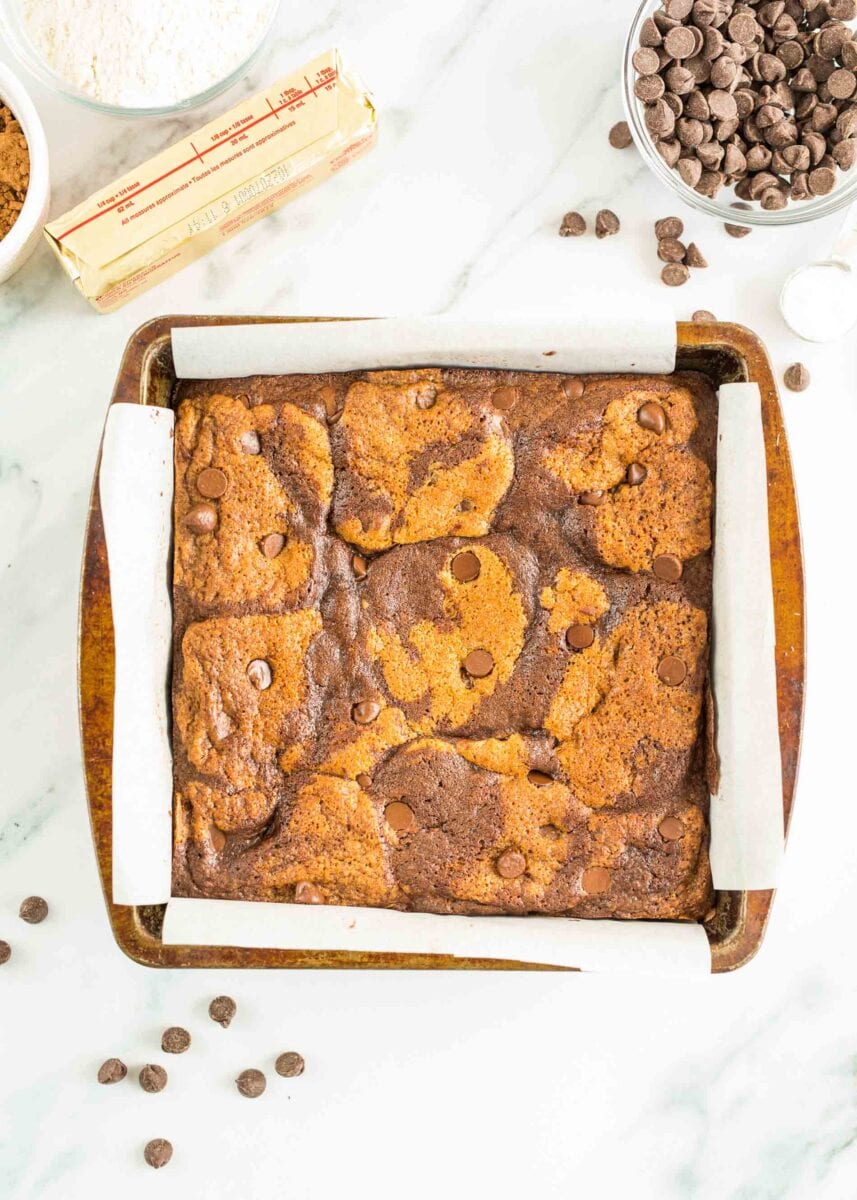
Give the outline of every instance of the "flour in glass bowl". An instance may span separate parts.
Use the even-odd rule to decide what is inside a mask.
[[[34,50],[55,74],[100,103],[131,108],[165,107],[198,95],[227,77],[251,55],[263,38],[277,0],[22,0],[23,23]]]

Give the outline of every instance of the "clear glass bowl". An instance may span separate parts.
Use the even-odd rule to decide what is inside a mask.
[[[632,56],[638,47],[641,28],[644,22],[661,4],[656,0],[643,0],[632,23],[625,46],[623,66],[623,91],[625,110],[634,140],[644,160],[655,175],[687,205],[725,222],[754,226],[785,226],[812,221],[829,215],[857,201],[857,165],[847,172],[837,171],[837,185],[828,195],[803,201],[790,201],[787,207],[778,211],[766,211],[756,203],[747,210],[736,211],[733,205],[738,199],[731,188],[723,188],[716,199],[705,197],[686,184],[679,174],[666,163],[657,150],[644,123],[644,105],[633,92],[637,75],[632,62]]]
[[[145,117],[165,115],[186,111],[207,103],[237,83],[250,69],[261,54],[278,16],[281,0],[274,0],[269,19],[258,43],[250,54],[227,75],[204,91],[171,104],[146,107],[134,107],[108,104],[95,99],[56,74],[38,53],[29,38],[23,18],[20,0],[0,0],[0,38],[7,43],[30,73],[49,89],[91,110],[110,115],[128,117]]]

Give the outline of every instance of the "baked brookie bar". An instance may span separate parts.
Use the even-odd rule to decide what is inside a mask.
[[[181,383],[177,395],[173,687],[175,802],[174,891],[176,895],[377,906],[442,913],[534,913],[602,917],[700,919],[710,906],[706,721],[711,591],[711,522],[717,403],[700,375],[587,377],[460,369],[421,369]]]

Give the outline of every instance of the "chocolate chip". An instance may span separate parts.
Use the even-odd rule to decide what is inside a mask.
[[[802,363],[795,363],[788,367],[784,374],[784,381],[787,388],[792,391],[799,392],[806,390],[810,383],[810,374],[806,366]]]
[[[642,47],[633,54],[632,61],[635,70],[642,75],[654,75],[659,71],[660,65],[660,59],[654,48],[647,47]]]
[[[578,499],[579,503],[586,506],[597,506],[603,503],[605,499],[604,492],[599,490],[593,490],[581,493]]]
[[[250,1068],[241,1072],[235,1081],[238,1090],[241,1095],[248,1098],[256,1098],[262,1095],[266,1088],[266,1079],[263,1073],[258,1069]]]
[[[628,124],[624,121],[620,121],[611,128],[608,137],[609,142],[612,147],[618,149],[624,149],[630,147],[633,142],[632,136]]]
[[[585,649],[592,645],[595,639],[595,632],[591,625],[579,624],[573,624],[566,629],[565,640],[567,645],[570,649],[579,650]]]
[[[218,854],[222,852],[226,845],[227,839],[225,833],[212,823],[209,827],[209,838],[213,850]]]
[[[732,224],[726,222],[724,226],[726,232],[732,237],[740,239],[749,235],[752,231],[750,227]],[[746,211],[750,210],[750,204],[734,203],[731,207],[737,210],[741,210]]]
[[[358,773],[355,780],[359,787],[364,791],[369,789],[372,781],[369,775],[365,773]]]
[[[492,397],[493,406],[500,411],[507,411],[515,404],[519,397],[519,389],[514,386],[503,386],[494,390]]]
[[[365,557],[357,553],[353,553],[351,560],[352,570],[356,579],[361,580],[366,579],[368,572],[368,563]]]
[[[381,705],[376,701],[367,699],[354,704],[352,708],[352,717],[355,722],[359,724],[370,724],[376,720],[381,711]]]
[[[563,237],[579,237],[586,233],[587,226],[586,221],[580,213],[572,211],[565,214],[562,220],[559,230],[559,235]]]
[[[670,263],[664,267],[661,273],[661,279],[667,286],[674,287],[681,286],[689,281],[689,270],[683,263]]]
[[[163,1052],[173,1054],[180,1054],[186,1052],[191,1043],[191,1036],[187,1030],[181,1027],[169,1027],[164,1031],[161,1041],[161,1047]]]
[[[305,1069],[305,1061],[299,1053],[292,1051],[281,1053],[277,1058],[275,1064],[275,1070],[281,1076],[287,1078],[292,1078],[297,1077],[303,1074]]]
[[[584,395],[586,386],[583,380],[573,378],[563,380],[561,386],[566,399],[573,401],[580,400]]]
[[[647,468],[641,464],[633,461],[628,467],[626,473],[626,480],[629,486],[638,486],[644,482],[648,474]]]
[[[690,29],[682,25],[678,25],[667,33],[664,39],[664,47],[667,53],[674,59],[682,60],[692,57],[696,48],[696,41]]]
[[[190,508],[185,519],[185,525],[192,533],[207,533],[213,531],[218,521],[218,514],[213,505],[206,503],[198,503]]]
[[[205,468],[197,475],[196,486],[198,493],[207,499],[217,499],[224,495],[228,487],[228,478],[222,470],[215,468]]]
[[[527,865],[525,856],[519,851],[512,849],[507,849],[496,859],[495,866],[497,873],[503,878],[509,880],[517,878],[524,874]]]
[[[342,413],[342,404],[339,399],[336,389],[331,385],[323,385],[319,391],[319,398],[324,406],[326,416],[329,422],[333,423],[341,417]]]
[[[619,218],[611,210],[603,209],[596,214],[595,229],[595,234],[598,239],[602,239],[617,234],[621,229]]]
[[[37,896],[31,896],[24,899],[21,903],[19,909],[19,917],[29,924],[38,924],[45,920],[49,911],[47,902],[41,897]]]
[[[663,262],[670,263],[683,263],[686,255],[686,249],[682,242],[677,239],[665,238],[658,243],[658,256]]]
[[[322,893],[318,887],[309,881],[300,881],[295,886],[294,898],[296,903],[316,905],[324,903],[324,898]]]
[[[397,834],[409,833],[416,829],[416,819],[413,811],[408,804],[401,801],[393,801],[385,807],[384,816],[387,823]]]
[[[679,686],[685,679],[687,675],[687,668],[685,663],[680,659],[674,656],[665,656],[658,664],[657,673],[660,680],[665,684],[671,687]]]
[[[708,310],[696,310],[692,315],[692,321],[695,323],[703,323],[716,322],[717,320],[716,316]]]
[[[272,683],[272,673],[270,665],[266,660],[260,659],[254,659],[248,665],[246,671],[247,677],[250,682],[257,690],[262,691],[268,689]]]
[[[222,1027],[227,1028],[236,1014],[237,1008],[236,1002],[229,996],[222,995],[214,998],[210,1003],[208,1010],[209,1015],[211,1019]]]
[[[748,13],[742,13],[732,17],[727,26],[729,35],[733,41],[745,46],[749,45],[756,39],[758,27],[754,17]]]
[[[468,675],[475,678],[481,678],[489,676],[493,671],[495,666],[493,656],[486,650],[481,648],[470,651],[463,661],[464,668]]]
[[[664,841],[675,841],[681,839],[684,833],[684,826],[681,820],[673,816],[667,816],[658,824],[658,830],[661,836]]]
[[[242,450],[246,453],[253,455],[258,455],[261,451],[261,446],[259,437],[256,431],[250,430],[241,435],[240,443]]]
[[[635,81],[634,90],[636,97],[644,103],[652,103],[664,96],[666,88],[664,80],[658,75],[641,76]]]
[[[584,870],[581,877],[581,883],[583,890],[589,894],[601,894],[607,892],[610,888],[612,879],[610,870],[603,867],[591,867]]]
[[[144,1159],[149,1166],[155,1169],[160,1169],[169,1163],[173,1154],[172,1144],[164,1138],[156,1138],[149,1141],[144,1148]]]
[[[267,534],[260,543],[260,548],[263,556],[269,559],[273,559],[277,557],[284,548],[286,539],[284,535],[278,532]]]
[[[451,563],[451,572],[456,581],[463,583],[474,581],[479,577],[481,570],[481,564],[477,555],[471,551],[464,551],[455,555]]]
[[[108,1058],[99,1068],[97,1074],[98,1084],[111,1085],[121,1081],[127,1076],[127,1067],[119,1058]]]
[[[552,784],[554,781],[553,777],[539,770],[533,769],[528,772],[527,779],[530,784],[537,787],[543,787]]]
[[[690,243],[687,250],[686,263],[689,267],[696,269],[703,269],[708,267],[708,262],[695,243]]]
[[[139,1082],[143,1091],[149,1093],[158,1093],[166,1087],[168,1079],[167,1074],[163,1067],[155,1064],[146,1064],[139,1073]]]
[[[655,557],[653,564],[653,572],[657,578],[669,582],[676,582],[681,578],[683,571],[683,564],[681,559],[672,554],[663,554]]]
[[[4,940],[0,940],[0,965],[4,964],[10,960],[12,953],[10,944]]]
[[[666,414],[662,405],[648,399],[637,411],[637,424],[644,430],[649,430],[653,433],[663,433],[666,427]]]
[[[834,170],[828,167],[820,166],[809,173],[808,181],[810,192],[815,196],[821,196],[829,194],[834,189],[836,182],[836,178]]]

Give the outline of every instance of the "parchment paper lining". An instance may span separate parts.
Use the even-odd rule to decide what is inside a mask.
[[[739,890],[774,886],[783,840],[766,491],[759,393],[754,384],[721,389],[714,598],[714,685],[720,724],[721,788],[712,805],[712,865],[715,887]],[[597,970],[695,974],[711,969],[708,941],[700,925],[664,922],[585,921],[560,918],[473,918],[388,912],[383,910],[173,899],[168,904],[163,935],[164,943],[423,952],[518,960]],[[174,354],[179,374],[199,378],[437,363],[571,371],[636,371],[668,373],[674,369],[675,329],[670,319],[670,342],[661,316],[635,326],[586,329],[592,338],[585,346],[576,320],[558,325],[434,320],[351,322],[315,325],[242,326],[172,330]],[[116,628],[126,662],[158,664],[159,677],[142,704],[139,689],[120,687],[117,647],[116,730],[134,726],[137,742],[114,742],[114,900],[119,903],[159,903],[169,899],[172,784],[167,725],[167,670],[170,622],[145,620],[140,609],[128,609]],[[166,484],[163,463],[172,460],[172,412],[115,404],[108,420],[101,480],[102,503],[114,509],[105,519],[114,614],[141,585],[141,558],[121,550],[147,537],[146,560],[162,599],[168,577],[173,469]],[[154,440],[131,466],[115,449],[130,451],[144,426]],[[117,487],[116,472],[134,470],[135,488]],[[129,489],[148,499],[148,519],[140,510],[147,505],[127,503]],[[142,724],[151,755],[140,753]],[[557,350],[545,359],[544,347]]]

